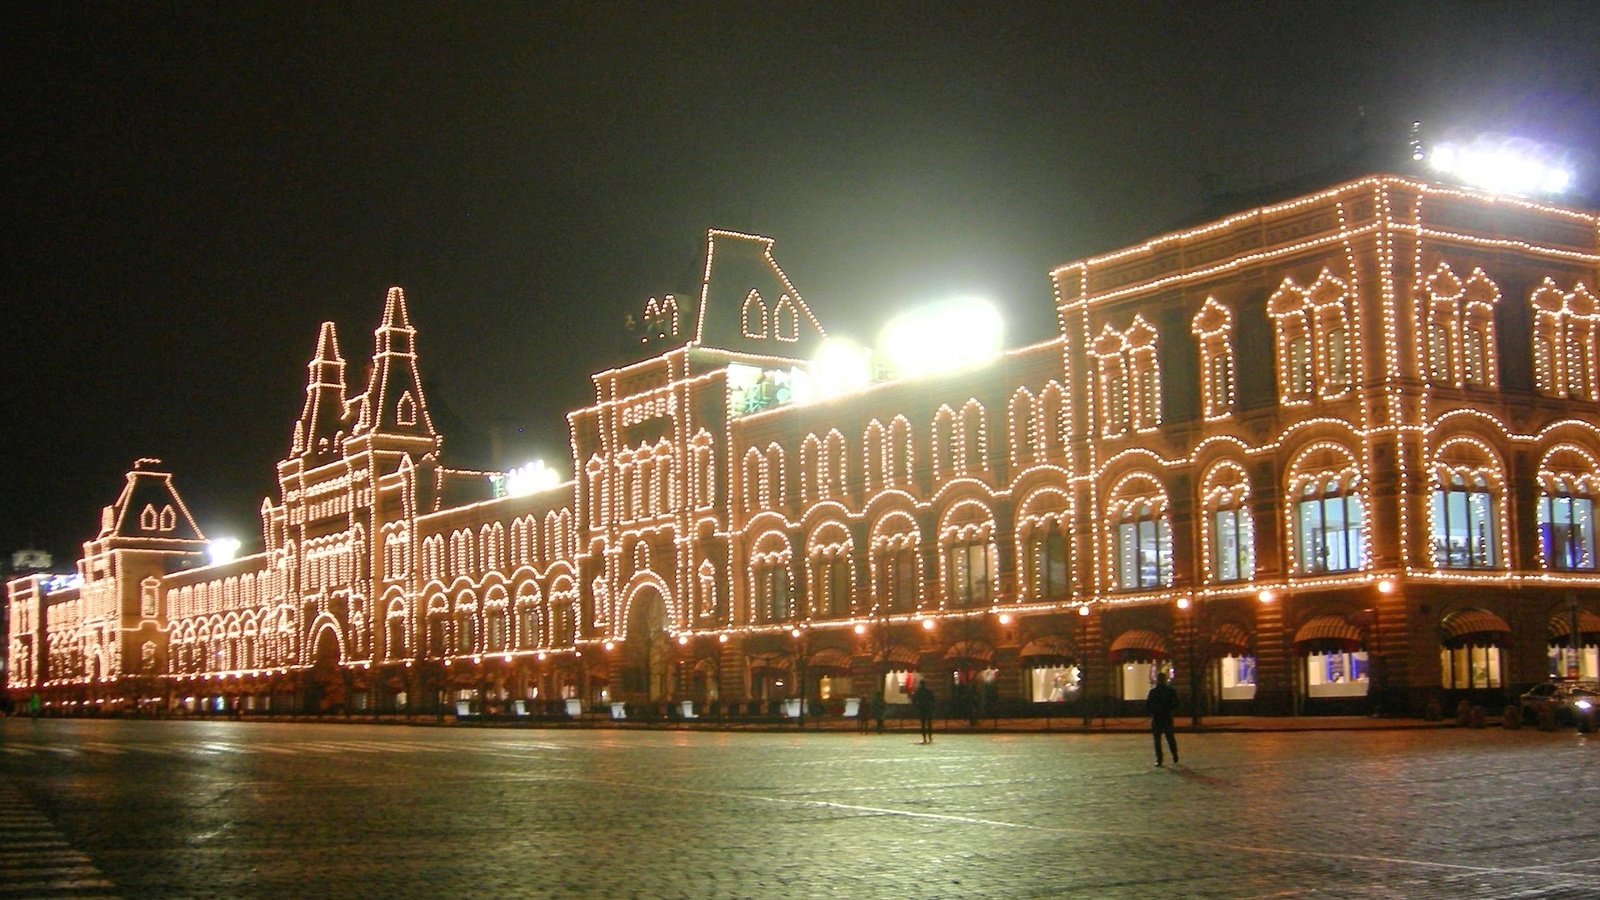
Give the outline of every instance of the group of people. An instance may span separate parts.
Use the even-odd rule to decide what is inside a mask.
[[[1175,766],[1180,763],[1175,733],[1174,719],[1179,701],[1177,691],[1170,685],[1165,670],[1157,673],[1157,682],[1147,694],[1146,709],[1151,718],[1150,726],[1154,747],[1156,767],[1164,767],[1163,740]],[[926,679],[920,679],[910,701],[920,717],[921,744],[932,744],[935,696]],[[868,702],[861,704],[858,710],[858,728],[861,733],[868,733],[870,721],[875,720],[877,733],[883,733],[886,705],[883,693],[878,693]]]
[[[921,744],[932,744],[935,701],[934,693],[926,680],[920,680],[911,697],[912,706],[916,709],[920,720]],[[871,722],[875,721],[877,733],[883,733],[887,707],[884,695],[880,692],[868,701],[861,704],[857,712],[859,733],[867,733]]]

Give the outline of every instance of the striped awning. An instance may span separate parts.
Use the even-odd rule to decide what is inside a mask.
[[[1361,630],[1341,616],[1327,615],[1313,618],[1302,625],[1295,635],[1294,644],[1303,651],[1320,647],[1344,650],[1357,650],[1363,645]]]
[[[1076,653],[1073,644],[1069,641],[1058,636],[1046,635],[1035,638],[1022,647],[1019,656],[1029,665],[1036,666],[1054,663],[1066,663],[1075,661]]]
[[[851,656],[846,651],[836,648],[824,648],[813,653],[808,660],[808,666],[813,669],[828,669],[848,672],[851,668]]]
[[[970,640],[957,642],[949,647],[944,655],[947,662],[968,662],[988,664],[993,660],[994,650],[986,642]]]
[[[1511,630],[1505,621],[1492,612],[1479,609],[1464,609],[1449,615],[1440,626],[1445,646],[1477,645],[1481,646],[1502,644],[1509,638]]]
[[[1238,655],[1249,655],[1251,643],[1249,634],[1239,625],[1232,623],[1224,623],[1216,627],[1211,637],[1211,647],[1213,655],[1219,656]]]
[[[902,665],[914,670],[919,665],[920,653],[914,648],[903,645],[896,645],[890,647],[882,654],[877,657],[876,661]]]
[[[1122,633],[1110,645],[1109,652],[1113,658],[1121,660],[1148,660],[1165,658],[1169,655],[1164,638],[1155,632],[1146,630],[1131,630]]]
[[[748,664],[751,671],[768,670],[782,670],[787,671],[790,667],[790,660],[788,654],[772,652],[770,653],[750,654]]]
[[[1568,611],[1564,610],[1552,615],[1548,625],[1548,635],[1552,642],[1567,638],[1571,632],[1571,616]],[[1586,610],[1578,610],[1578,625],[1581,636],[1595,635],[1600,636],[1600,616]]]

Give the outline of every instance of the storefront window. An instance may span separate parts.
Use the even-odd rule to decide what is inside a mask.
[[[1565,678],[1572,677],[1575,668],[1577,678],[1588,681],[1593,681],[1600,677],[1600,646],[1593,644],[1586,644],[1578,649],[1576,654],[1570,646],[1563,644],[1551,644],[1548,651],[1549,672],[1550,678]]]
[[[1078,698],[1081,685],[1081,670],[1076,666],[1043,666],[1030,668],[1028,674],[1029,699],[1033,702],[1040,703],[1073,701]]]
[[[1500,648],[1495,646],[1462,646],[1441,648],[1441,686],[1446,689],[1498,688],[1503,686],[1502,677]]]
[[[891,704],[901,704],[910,703],[911,695],[915,690],[919,681],[919,674],[905,670],[893,670],[886,673],[884,681],[884,694],[885,702]]]
[[[1256,658],[1252,656],[1236,656],[1230,655],[1219,660],[1219,673],[1220,699],[1225,700],[1246,700],[1254,698],[1256,691]]]
[[[1157,672],[1165,668],[1169,676],[1169,682],[1176,679],[1176,671],[1168,663],[1155,661],[1136,661],[1124,663],[1121,667],[1122,675],[1122,685],[1121,698],[1126,701],[1142,701],[1147,699],[1149,692],[1155,685]]]
[[[1368,691],[1368,654],[1364,651],[1341,651],[1312,653],[1306,657],[1308,696],[1315,698],[1324,697],[1344,697],[1365,696]]]

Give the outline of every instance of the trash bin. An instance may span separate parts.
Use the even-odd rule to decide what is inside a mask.
[[[782,715],[791,718],[798,718],[801,714],[801,701],[797,698],[783,700],[782,711]]]
[[[623,720],[627,718],[625,704],[621,702],[612,702],[610,705],[610,712],[612,720]]]
[[[567,698],[565,701],[565,713],[570,717],[576,718],[582,716],[582,708],[581,701],[576,698]]]
[[[859,716],[861,702],[861,698],[849,697],[845,701],[843,716],[847,718],[855,718]]]
[[[681,717],[685,719],[691,719],[696,718],[696,714],[694,710],[694,701],[690,700],[684,700],[680,702]]]

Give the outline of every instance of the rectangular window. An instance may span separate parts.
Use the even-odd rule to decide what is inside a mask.
[[[1081,683],[1081,672],[1077,666],[1045,666],[1028,669],[1029,700],[1036,703],[1067,702],[1078,699]]]
[[[1437,490],[1434,497],[1435,549],[1436,566],[1453,568],[1489,568],[1494,566],[1496,557],[1491,495],[1485,491],[1471,491],[1463,489]]]
[[[1227,656],[1219,661],[1219,682],[1222,700],[1246,700],[1254,698],[1256,691],[1256,658],[1252,656]]]
[[[1593,502],[1589,497],[1547,497],[1540,507],[1540,529],[1546,557],[1552,568],[1564,570],[1587,570],[1595,568],[1593,517]]]

